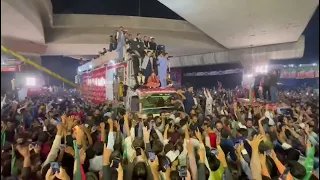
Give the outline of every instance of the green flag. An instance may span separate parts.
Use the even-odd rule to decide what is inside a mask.
[[[249,91],[249,101],[252,105],[253,100],[252,97],[252,88],[250,88]]]
[[[6,134],[7,133],[3,132],[1,134],[1,146],[4,146],[5,144],[6,138]]]
[[[73,144],[75,153],[75,157],[76,163],[76,165],[77,163],[76,168],[77,166],[75,174],[76,178],[76,180],[81,180],[81,176],[80,161],[80,156],[78,146],[76,140],[73,140]]]
[[[312,174],[314,163],[314,157],[315,151],[315,147],[313,146],[308,152],[307,150],[307,155],[306,159],[304,163],[304,165],[306,169],[306,175],[303,180],[309,180]]]
[[[18,168],[14,165],[16,165],[16,157],[15,152],[12,146],[12,150],[11,165],[11,175],[17,175],[18,171]]]

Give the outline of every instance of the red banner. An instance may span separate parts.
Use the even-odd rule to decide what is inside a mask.
[[[83,75],[82,80],[83,78],[83,85],[82,89],[83,97],[92,102],[93,103],[97,104],[104,103],[106,99],[106,90],[105,86],[106,82],[106,68],[100,68],[84,74]]]
[[[22,66],[19,65],[15,65],[11,66],[1,66],[1,72],[20,72],[21,71],[20,67]]]
[[[50,92],[49,91],[49,89],[41,88],[28,88],[27,92],[27,96],[36,96]]]

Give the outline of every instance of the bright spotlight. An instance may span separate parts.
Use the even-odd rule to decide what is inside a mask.
[[[116,64],[115,63],[115,61],[114,60],[110,60],[109,64],[110,63],[112,65]]]
[[[315,63],[311,64],[314,66],[317,66],[317,64]]]
[[[254,75],[251,74],[247,74],[247,77],[252,77]]]
[[[29,86],[35,86],[36,84],[36,79],[33,77],[27,77],[26,80],[26,85]]]
[[[81,69],[79,68],[78,67],[78,71],[81,72]]]
[[[92,68],[92,65],[90,63],[89,68]]]

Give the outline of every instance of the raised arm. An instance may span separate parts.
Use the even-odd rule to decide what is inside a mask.
[[[271,150],[271,154],[270,156],[273,160],[276,165],[277,168],[281,175],[282,174],[283,174],[285,170],[286,167],[281,163],[277,157],[275,152],[273,151],[275,150]],[[293,180],[293,178],[291,174],[289,173],[288,172],[287,179],[288,180]]]
[[[248,141],[252,149],[252,154],[250,164],[250,168],[255,170],[253,172],[252,170],[252,175],[253,179],[258,180],[262,180],[261,169],[261,165],[260,161],[259,152],[258,148],[260,143],[263,139],[263,136],[259,134],[254,137],[252,141]]]
[[[207,99],[209,98],[209,97],[205,88],[203,88],[204,94]]]
[[[207,94],[208,98],[212,99],[211,93],[210,93],[208,89],[205,89],[205,90]]]
[[[258,120],[259,127],[259,131],[261,135],[266,136],[266,134],[264,128],[262,124],[262,121],[267,117],[264,116]]]
[[[127,112],[124,116],[124,123],[127,137],[130,137],[131,135],[129,125],[128,114]]]

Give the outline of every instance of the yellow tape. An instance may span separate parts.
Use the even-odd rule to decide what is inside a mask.
[[[19,54],[16,53],[8,49],[1,45],[1,49],[2,51],[11,55],[28,64],[29,64],[39,70],[43,71],[52,76],[68,84],[73,87],[77,87],[77,85],[55,73],[46,68],[43,67],[36,63],[31,60],[25,58]]]

